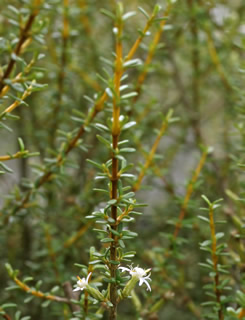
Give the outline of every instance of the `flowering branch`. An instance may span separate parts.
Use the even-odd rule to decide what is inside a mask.
[[[122,46],[122,34],[123,22],[122,18],[123,12],[123,7],[122,3],[118,3],[117,8],[115,25],[116,35],[116,57],[115,66],[114,83],[114,87],[115,95],[113,99],[113,119],[111,135],[112,135],[112,143],[113,147],[112,160],[111,188],[111,200],[117,200],[118,196],[118,159],[116,156],[116,154],[118,147],[119,136],[121,131],[119,120],[120,114],[120,87],[121,77],[123,73],[123,68],[122,61],[123,57]],[[109,320],[115,320],[117,316],[117,305],[118,301],[117,296],[117,287],[116,283],[111,283],[110,288],[110,300],[113,306],[111,307],[110,311]],[[112,241],[110,245],[110,261],[117,261],[117,237],[115,233],[111,232]],[[117,232],[117,224],[115,223],[117,220],[117,206],[112,205],[111,210],[111,217],[115,222],[111,224],[111,229]],[[111,262],[110,267],[109,265],[111,278],[115,278],[117,266]]]

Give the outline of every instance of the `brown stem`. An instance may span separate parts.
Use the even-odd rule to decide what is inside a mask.
[[[215,227],[213,211],[213,209],[211,206],[209,213],[211,234],[212,244],[212,260],[214,268],[215,274],[216,274],[214,279],[215,281],[215,290],[216,300],[220,308],[218,311],[219,320],[223,320],[224,318],[223,312],[221,306],[221,292],[219,288],[220,283],[219,282],[218,260],[218,257],[216,253],[217,243]]]
[[[123,72],[122,59],[122,44],[121,40],[122,34],[122,22],[121,17],[118,17],[118,20],[115,26],[119,30],[116,39],[116,54],[115,69],[114,82],[115,96],[113,100],[113,113],[112,138],[113,151],[112,156],[112,162],[111,185],[111,199],[117,200],[118,196],[118,160],[116,154],[118,148],[118,144],[120,133],[120,125],[119,121],[120,113],[120,85],[121,77]],[[117,320],[117,306],[118,302],[117,287],[117,283],[110,283],[110,301],[113,305],[110,309],[109,320]],[[117,237],[112,232],[110,236],[113,240],[110,246],[110,260],[115,261],[117,260]],[[117,230],[117,207],[113,205],[111,208],[111,216],[114,221],[111,225],[112,230]],[[112,279],[115,279],[117,267],[118,266],[110,262],[110,274]]]
[[[64,0],[63,3],[63,8],[64,12],[63,17],[63,22],[62,43],[62,50],[60,62],[60,70],[58,76],[58,96],[57,100],[56,105],[53,110],[53,119],[52,130],[53,134],[51,134],[51,147],[54,147],[56,131],[59,125],[59,115],[63,101],[65,76],[67,61],[67,48],[69,33],[69,25],[68,14],[69,0]]]
[[[68,281],[67,281],[62,285],[66,297],[70,300],[78,300],[79,294],[80,293],[74,292],[73,291],[72,286],[70,282]],[[78,305],[74,304],[70,304],[69,306],[72,312],[79,311],[80,311],[80,307]]]
[[[190,26],[192,38],[192,62],[191,60],[192,66],[192,103],[193,115],[191,120],[192,122],[195,135],[197,144],[203,143],[202,142],[202,140],[200,128],[200,114],[199,116],[200,110],[200,83],[199,79],[200,67],[200,56],[198,46],[198,33],[197,22],[195,14],[194,1],[192,0],[188,0],[188,4],[191,16],[190,21]]]
[[[3,318],[7,320],[11,320],[12,318],[6,313],[0,316],[4,317]],[[0,309],[1,312],[3,310],[1,309]]]

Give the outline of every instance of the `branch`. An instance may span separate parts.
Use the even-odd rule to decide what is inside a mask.
[[[16,47],[13,53],[17,56],[19,56],[20,55],[23,48],[24,47],[25,47],[29,44],[28,39],[30,39],[30,37],[29,32],[39,11],[39,7],[42,1],[43,0],[35,0],[34,3],[34,8],[32,12],[23,29],[21,30],[19,42],[18,42]],[[16,60],[12,58],[11,58],[5,71],[1,79],[0,80],[0,92],[1,94],[3,87],[4,89],[4,80],[8,78],[16,62]]]
[[[205,163],[208,152],[208,151],[209,150],[205,149],[197,166],[195,170],[191,180],[188,185],[186,193],[183,204],[182,205],[178,220],[178,221],[175,226],[174,237],[174,239],[176,239],[181,228],[183,219],[184,219],[186,212],[187,206],[189,202],[191,196],[193,192],[195,182],[196,182]]]
[[[19,287],[22,290],[35,296],[45,300],[49,300],[61,303],[72,304],[72,303],[69,299],[57,296],[52,295],[50,294],[46,294],[38,290],[33,289],[28,286],[15,276],[12,278]]]

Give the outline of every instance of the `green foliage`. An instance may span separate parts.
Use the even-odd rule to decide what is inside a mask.
[[[206,319],[229,320],[245,318],[244,267],[244,134],[244,5],[243,1],[166,0],[157,4],[145,1],[27,0],[3,0],[0,5],[0,117],[1,142],[0,163],[1,189],[0,232],[1,247],[0,282],[0,317],[7,320],[50,319],[139,319]],[[199,214],[203,199],[206,203],[205,214]]]

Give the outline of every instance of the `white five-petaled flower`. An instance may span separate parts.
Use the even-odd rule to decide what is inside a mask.
[[[77,291],[86,289],[87,285],[88,287],[88,282],[90,277],[92,273],[93,272],[90,272],[85,280],[85,278],[82,278],[82,279],[78,276],[77,275],[78,280],[76,286],[76,288],[72,291]]]
[[[149,273],[151,269],[149,269],[145,270],[139,267],[134,267],[134,269],[131,265],[130,268],[122,267],[120,267],[118,268],[122,270],[122,272],[126,271],[130,273],[131,276],[138,279],[139,281],[139,286],[141,286],[144,282],[147,286],[147,290],[151,291],[151,288],[148,282],[149,281],[151,281],[150,276],[152,274],[147,275],[148,271]]]

